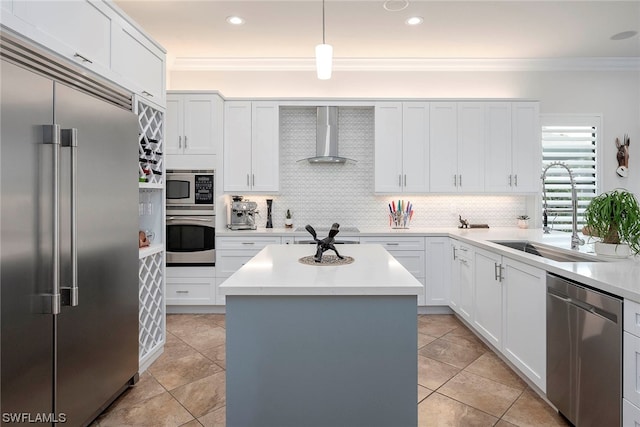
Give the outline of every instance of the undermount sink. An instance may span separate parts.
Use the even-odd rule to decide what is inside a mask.
[[[491,241],[491,242],[517,250],[545,258],[560,262],[597,262],[604,261],[593,256],[577,253],[572,253],[565,250],[555,248],[524,240],[512,241]]]

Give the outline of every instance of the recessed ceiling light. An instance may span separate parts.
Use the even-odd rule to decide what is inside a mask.
[[[630,38],[638,34],[638,32],[636,31],[622,31],[624,32],[617,33],[610,37],[611,40],[622,40]]]
[[[424,21],[422,17],[414,16],[416,17],[411,17],[406,20],[405,23],[408,25],[413,26],[421,24]]]
[[[238,16],[230,16],[226,18],[226,20],[227,22],[233,25],[240,25],[244,24],[245,20],[242,18]]]
[[[403,10],[408,7],[410,1],[406,0],[386,0],[383,5],[383,8],[388,11],[399,11]]]

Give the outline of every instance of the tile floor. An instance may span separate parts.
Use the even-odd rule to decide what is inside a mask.
[[[504,363],[453,315],[419,315],[418,320],[418,376],[417,393],[419,426],[566,426],[566,422],[532,390]],[[121,396],[93,423],[92,427],[125,426],[225,426],[225,320],[224,315],[167,315],[167,340],[164,352],[140,378],[139,383]]]

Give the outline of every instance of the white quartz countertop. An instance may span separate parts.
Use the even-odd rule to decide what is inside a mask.
[[[587,236],[581,236],[588,243],[580,247],[578,252],[603,262],[558,262],[496,244],[492,240],[526,240],[573,252],[570,248],[570,233],[554,231],[545,235],[541,229],[521,229],[513,227],[483,229],[432,228],[390,229],[386,227],[363,229],[357,235],[361,237],[375,236],[380,237],[423,236],[447,236],[528,264],[627,299],[640,302],[640,256],[623,260],[613,260],[595,255],[593,251],[593,241]],[[245,231],[225,231],[223,235],[252,235],[309,236],[304,232],[296,232],[290,229],[260,229]],[[352,236],[352,233],[339,233],[338,237]],[[309,245],[308,251],[313,251],[316,246]]]
[[[224,295],[393,295],[420,295],[423,291],[423,286],[396,260],[380,245],[341,245],[337,248],[341,255],[353,257],[355,262],[345,265],[308,265],[298,262],[301,257],[314,255],[316,247],[312,245],[268,245],[224,282],[219,289]],[[333,254],[332,250],[324,254]]]

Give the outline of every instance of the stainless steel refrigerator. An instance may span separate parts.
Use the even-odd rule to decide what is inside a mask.
[[[133,112],[117,105],[124,97],[110,88],[18,40],[3,34],[1,43],[0,146],[0,179],[1,369],[0,410],[3,424],[32,422],[46,426],[56,422],[71,426],[88,424],[129,385],[138,380],[138,232],[137,120]]]

